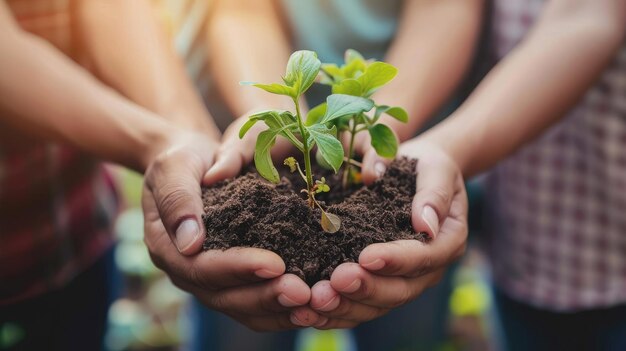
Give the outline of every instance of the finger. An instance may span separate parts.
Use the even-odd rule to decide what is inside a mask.
[[[204,228],[200,220],[203,212],[203,205],[201,197],[200,181],[203,174],[213,160],[205,160],[195,154],[177,149],[172,149],[157,157],[147,172],[145,184],[147,193],[152,195],[159,215],[164,227],[180,253],[187,255],[195,254],[200,251],[204,237]]]
[[[294,275],[290,274],[286,274],[271,280],[255,284],[250,284],[217,291],[205,294],[201,291],[196,292],[198,297],[210,308],[232,314],[254,316],[269,316],[290,311],[296,307],[307,305],[310,300],[311,295],[309,287],[301,279]],[[304,321],[317,320],[317,314],[308,307],[304,309],[305,313],[298,316]]]
[[[445,158],[431,157],[433,158],[423,158],[417,161],[416,193],[412,203],[412,223],[416,232],[425,232],[429,234],[432,239],[436,238],[439,233],[440,225],[447,216],[455,193],[459,191],[458,180],[460,173],[458,169],[454,163]]]
[[[225,179],[232,178],[238,175],[246,164],[249,163],[252,156],[245,153],[240,146],[233,143],[228,144],[230,145],[223,145],[220,149],[215,164],[207,171],[202,180],[202,184],[208,186]]]
[[[363,164],[362,171],[362,176],[363,182],[367,185],[371,184],[376,180],[382,177],[385,173],[388,166],[392,161],[392,159],[387,159],[379,156],[373,147],[370,147],[365,153],[363,157],[362,164]]]
[[[354,301],[342,296],[333,289],[330,282],[326,280],[316,283],[311,290],[311,300],[310,304],[311,308],[322,315],[331,319],[340,319],[357,322],[365,322],[379,317],[387,313],[390,309],[381,308],[367,305]]]
[[[180,281],[186,282],[186,286],[180,286],[185,290],[194,285],[210,289],[226,287],[277,277],[285,272],[285,265],[282,259],[276,254],[270,251],[256,248],[232,248],[228,250],[212,250],[193,256],[184,256],[180,255],[174,244],[169,238],[161,221],[153,196],[146,190],[142,197],[144,216],[144,241],[156,266],[164,270],[171,276],[178,277]]]
[[[439,238],[426,244],[416,240],[401,240],[384,243],[378,243],[367,246],[361,253],[359,257],[359,264],[364,268],[378,275],[415,277],[430,273],[446,266],[459,257],[464,252],[466,237],[466,228],[462,225],[462,221],[450,218],[445,220]]]
[[[423,292],[427,288],[436,283],[441,277],[442,272],[438,271],[416,278],[409,278],[390,276],[375,275],[362,268],[358,264],[350,263],[345,263],[336,268],[331,277],[331,286],[344,297],[360,303],[376,307],[388,309],[395,308],[411,301]]]
[[[225,251],[217,250],[210,250],[192,257],[188,257],[179,255],[172,243],[162,240],[157,240],[155,244],[149,243],[146,238],[146,244],[148,245],[151,257],[156,266],[164,270],[171,276],[174,283],[185,290],[197,287],[206,290],[214,290],[243,285],[277,277],[283,274],[285,270],[285,265],[281,258],[271,251],[253,248],[233,248]]]
[[[324,325],[328,322],[328,318],[318,315],[311,310],[305,307],[299,307],[290,312],[282,313],[270,316],[249,316],[229,315],[234,319],[245,325],[251,329],[258,332],[279,331],[295,329],[299,329],[305,327],[320,325]]]

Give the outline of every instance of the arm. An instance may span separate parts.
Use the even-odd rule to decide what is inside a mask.
[[[255,0],[216,0],[215,11],[209,25],[209,51],[213,53],[211,69],[212,75],[216,82],[229,107],[235,116],[241,116],[255,109],[279,108],[284,105],[287,109],[292,105],[289,97],[268,94],[258,89],[239,86],[240,81],[251,81],[267,83],[274,82],[285,74],[284,69],[292,50],[291,43],[280,16],[279,4],[274,0],[259,1]]]
[[[407,125],[385,115],[381,121],[394,129],[401,141],[408,139],[419,129],[426,120],[432,116],[451,95],[460,83],[468,68],[474,55],[474,49],[482,22],[483,0],[460,1],[456,0],[435,1],[425,0],[406,0],[395,38],[386,55],[386,61],[399,69],[399,75],[376,94],[375,99],[389,106],[399,106],[406,108],[410,118]]]
[[[188,76],[180,59],[175,53],[169,40],[159,27],[149,3],[144,0],[129,1],[121,0],[106,1],[96,0],[80,0],[78,4],[78,22],[82,49],[97,76],[108,85],[114,88],[129,99],[180,126],[184,126],[207,134],[215,140],[219,140],[219,132]]]
[[[258,89],[238,85],[242,81],[253,81],[265,83],[275,82],[285,74],[284,70],[292,50],[290,40],[285,29],[286,24],[282,21],[279,3],[275,0],[258,1],[254,0],[218,0],[215,5],[215,11],[209,25],[209,51],[214,54],[212,58],[211,73],[234,116],[244,116],[252,111],[268,109],[292,109],[292,103],[289,97],[269,94]],[[244,166],[252,161],[256,137],[266,127],[259,123],[255,125],[241,141],[238,136],[239,128],[248,118],[238,118],[224,133],[218,159],[205,178],[205,182],[210,183],[236,176]],[[283,155],[292,147],[286,139],[279,138],[273,151]],[[306,110],[306,104],[302,100],[301,109]]]
[[[387,53],[387,62],[399,68],[399,74],[384,88],[375,94],[376,101],[391,106],[399,106],[406,108],[409,116],[408,125],[385,115],[379,120],[393,129],[401,141],[408,139],[430,118],[453,93],[460,83],[474,56],[474,49],[480,30],[484,5],[484,0],[459,1],[455,0],[436,1],[422,0],[407,0],[396,36]],[[356,150],[364,156],[362,174],[364,183],[369,184],[384,173],[387,164],[391,161],[378,156],[371,145],[368,133],[361,133],[356,139]]]
[[[157,152],[167,144],[170,127],[167,123],[150,112],[130,102],[92,77],[89,73],[67,58],[46,42],[21,30],[13,20],[5,4],[0,3],[0,47],[5,48],[0,56],[0,118],[3,123],[28,134],[47,140],[65,143],[107,160],[119,163],[142,173]],[[35,82],[29,77],[37,77]]]
[[[626,31],[626,0],[582,0],[570,1],[562,0],[549,2],[536,26],[524,41],[487,76],[468,100],[453,116],[426,134],[425,138],[439,145],[456,160],[466,177],[486,169],[514,151],[563,117],[592,85],[610,61],[623,42]]]

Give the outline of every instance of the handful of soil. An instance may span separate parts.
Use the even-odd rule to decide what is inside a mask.
[[[256,172],[251,170],[233,179],[225,180],[203,190],[204,214],[203,219],[207,235],[203,245],[204,250],[238,247],[252,247],[270,250],[281,256],[286,265],[286,272],[296,274],[311,286],[320,280],[329,279],[335,267],[345,262],[357,262],[360,252],[369,244],[405,239],[427,240],[426,233],[415,233],[411,223],[411,202],[416,190],[416,161],[403,158],[393,161],[382,178],[369,187],[363,186],[342,191],[340,177],[321,169],[314,170],[314,175],[325,176],[332,192],[316,196],[327,212],[340,216],[342,222],[340,230],[334,234],[324,233],[319,222],[321,214],[319,208],[310,208],[300,190],[305,188],[305,184],[298,174],[283,173],[279,184],[272,184],[261,178]]]

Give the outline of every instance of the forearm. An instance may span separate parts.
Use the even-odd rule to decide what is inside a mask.
[[[80,0],[79,4],[78,17],[83,47],[88,58],[99,78],[131,100],[180,126],[187,127],[206,133],[215,138],[219,138],[219,132],[188,76],[180,59],[176,54],[170,41],[160,28],[149,3],[144,0],[129,1],[125,0]]]
[[[465,176],[470,176],[488,168],[560,119],[581,97],[607,65],[624,39],[626,6],[624,1],[605,0],[596,2],[590,0],[568,1],[563,0],[548,4],[544,14],[526,40],[495,68],[489,74],[468,100],[453,116],[430,131],[425,137],[442,145],[457,161]]]
[[[376,94],[375,101],[392,106],[400,106],[406,109],[410,117],[408,126],[392,118],[384,117],[383,122],[391,126],[402,141],[410,138],[428,118],[432,116],[452,94],[460,83],[474,56],[474,49],[480,30],[483,8],[483,0],[448,0],[440,1],[406,0],[397,34],[387,54],[386,61],[399,68],[399,74],[391,83]]]
[[[278,12],[278,4],[271,0],[218,0],[208,28],[209,51],[212,55],[211,62],[211,73],[231,111],[238,117],[252,110],[276,108],[291,109],[293,104],[288,97],[270,94],[257,89],[238,85],[242,81],[252,81],[265,83],[278,82],[285,73],[284,68],[291,53],[291,45]]]
[[[144,109],[131,103],[100,83],[87,72],[58,52],[48,43],[18,30],[9,30],[5,27],[0,32],[0,47],[5,48],[0,56],[0,118],[7,125],[44,140],[66,143],[103,159],[116,162],[141,172],[146,168],[160,146],[167,143],[168,135],[174,131],[166,122]]]

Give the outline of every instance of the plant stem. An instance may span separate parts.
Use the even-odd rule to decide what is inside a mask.
[[[298,99],[294,99],[298,124],[302,138],[303,148],[303,153],[305,164],[306,181],[307,185],[307,189],[309,196],[308,200],[311,207],[314,207],[314,198],[312,197],[313,181],[311,167],[310,151],[310,147],[308,144],[308,136],[305,129],[302,121]]]
[[[350,131],[350,140],[348,152],[348,161],[344,169],[343,180],[342,184],[344,189],[348,188],[350,178],[350,174],[352,170],[352,165],[350,160],[353,160],[355,136],[357,132],[356,127],[357,129],[356,118],[352,118],[353,122],[352,128]]]

